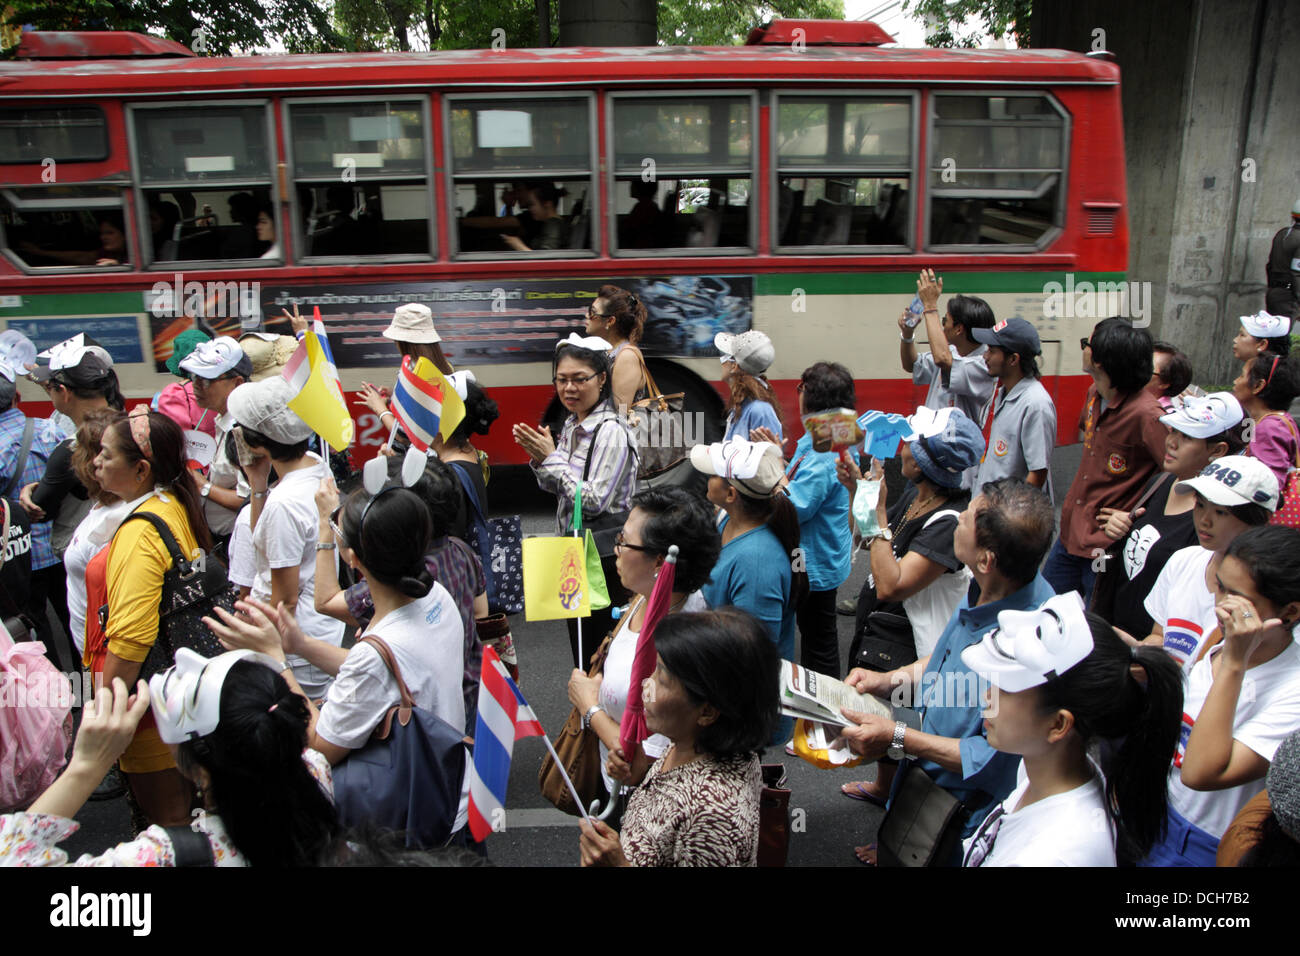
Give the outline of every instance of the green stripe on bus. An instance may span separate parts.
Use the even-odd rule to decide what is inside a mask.
[[[820,295],[905,294],[916,290],[916,273],[864,273],[763,273],[756,276],[756,295],[789,295],[796,289],[802,289],[805,294]],[[1066,272],[1025,272],[970,272],[950,273],[949,284],[953,291],[972,294],[1007,293],[1041,293],[1045,284],[1053,281],[1065,284]],[[1120,282],[1125,280],[1126,273],[1074,272],[1074,285],[1084,282]]]
[[[137,314],[145,311],[145,291],[110,293],[80,293],[41,295],[23,295],[21,307],[0,307],[0,318],[39,317],[47,315],[104,314],[118,312],[125,314]]]

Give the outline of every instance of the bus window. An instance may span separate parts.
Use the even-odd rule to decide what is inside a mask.
[[[125,224],[122,189],[110,186],[77,185],[42,187],[16,187],[0,189],[0,218],[6,251],[23,265],[32,268],[74,268],[122,266],[130,264],[130,245]]]
[[[944,94],[934,96],[933,132],[929,156],[930,246],[1010,245],[1036,248],[1046,243],[1062,224],[1066,145],[1066,124],[1064,114],[1047,95]]]
[[[453,181],[452,203],[457,225],[457,252],[500,255],[527,254],[573,255],[588,253],[593,247],[590,208],[593,195],[591,129],[592,100],[588,97],[527,98],[523,97],[447,97]]]
[[[372,102],[294,102],[289,105],[290,142],[301,250],[304,257],[431,255],[431,219],[428,187],[424,105],[422,99]]]
[[[615,247],[624,254],[653,249],[751,250],[753,245],[750,197],[753,192],[753,98],[748,95],[643,96],[612,95],[613,126]]]
[[[908,98],[867,98],[844,95],[782,96],[778,98],[777,142],[778,192],[776,199],[775,245],[784,251],[792,247],[908,247],[911,216],[912,99]]]
[[[272,215],[270,235],[257,227],[260,213],[273,210],[271,181],[272,159],[268,143],[267,110],[263,105],[206,105],[181,107],[137,107],[132,109],[136,172],[144,200],[142,215],[147,215],[150,227],[144,237],[148,261],[155,263],[270,259],[279,257]]]
[[[59,162],[103,161],[109,154],[105,119],[101,110],[94,106],[49,108],[13,107],[0,108],[0,164],[40,164],[48,160]]]

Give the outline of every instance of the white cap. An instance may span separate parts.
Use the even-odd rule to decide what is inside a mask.
[[[242,660],[264,664],[278,671],[283,666],[267,655],[247,650],[229,651],[207,659],[188,647],[176,649],[174,666],[153,676],[149,682],[151,703],[159,735],[164,743],[176,744],[206,736],[216,730],[219,723],[221,694],[224,682],[232,666]]]
[[[1016,693],[1044,684],[1072,668],[1092,653],[1094,642],[1080,595],[1073,590],[1049,599],[1037,609],[1028,611],[1004,610],[998,614],[998,627],[987,633],[980,642],[963,650],[961,656],[963,663],[980,677],[1006,693]]]
[[[1239,402],[1231,392],[1217,392],[1204,396],[1185,396],[1178,409],[1160,417],[1161,422],[1178,431],[1193,438],[1206,439],[1222,434],[1242,421],[1244,412]]]
[[[557,349],[563,346],[572,346],[595,352],[608,352],[614,347],[605,339],[594,336],[582,336],[575,332],[570,333],[568,337],[558,340],[555,347]]]
[[[1228,507],[1244,504],[1256,504],[1274,512],[1279,504],[1279,488],[1277,478],[1269,467],[1258,459],[1239,455],[1222,457],[1211,463],[1195,478],[1179,482],[1173,488],[1178,494],[1197,492],[1213,504]]]
[[[8,329],[0,333],[0,373],[10,382],[14,382],[17,375],[26,374],[28,366],[36,364],[36,347],[27,337],[17,330]]]
[[[198,343],[190,354],[179,363],[179,368],[185,372],[209,380],[214,380],[232,371],[238,371],[242,361],[246,370],[251,373],[251,361],[246,361],[245,353],[237,340],[229,336],[221,336],[211,341]]]
[[[775,359],[775,352],[770,338],[765,334],[755,329],[738,334],[719,333],[715,336],[714,344],[723,355],[723,362],[729,355],[743,372],[757,376],[764,374]]]
[[[1291,327],[1291,320],[1285,316],[1275,315],[1262,310],[1254,314],[1239,317],[1241,324],[1248,334],[1256,338],[1274,338],[1288,335]]]
[[[258,432],[275,441],[285,444],[294,444],[310,437],[314,430],[286,405],[296,394],[292,386],[282,377],[277,375],[258,382],[245,382],[236,387],[227,398],[228,412],[240,425]]]
[[[731,482],[741,493],[753,498],[771,498],[784,476],[784,466],[779,447],[767,442],[755,442],[740,438],[734,438],[727,441],[705,445],[696,445],[691,448],[690,459],[695,469],[705,474],[719,476]]]
[[[937,409],[932,409],[925,406],[920,406],[906,420],[911,429],[910,433],[902,437],[904,441],[911,442],[924,438],[929,438],[939,435],[945,431],[953,411],[953,407],[945,407]]]
[[[472,382],[476,382],[476,378],[472,370],[465,369],[456,372],[446,377],[453,387],[459,397],[462,401],[466,401],[468,394],[468,383]]]

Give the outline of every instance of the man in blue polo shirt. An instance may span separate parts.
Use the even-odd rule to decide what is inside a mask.
[[[962,838],[972,835],[987,813],[1014,789],[1019,757],[994,750],[987,741],[983,727],[983,689],[976,675],[962,662],[961,653],[995,627],[1001,610],[1034,610],[1055,594],[1037,570],[1052,543],[1054,531],[1053,509],[1047,496],[1020,478],[1005,478],[989,483],[962,514],[954,535],[955,554],[974,574],[971,592],[954,614],[931,656],[886,674],[854,668],[846,680],[851,686],[889,700],[890,696],[912,697],[922,720],[922,731],[884,717],[843,711],[857,725],[845,729],[842,736],[851,750],[869,760],[907,758],[907,765],[896,777],[890,801],[897,799],[902,781],[913,763],[964,805]],[[957,842],[945,864],[959,865],[961,845]],[[874,864],[874,846],[858,856]]]

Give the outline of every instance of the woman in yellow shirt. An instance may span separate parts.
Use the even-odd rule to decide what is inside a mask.
[[[132,512],[148,512],[161,516],[185,555],[211,549],[211,538],[203,518],[197,491],[185,468],[183,432],[172,419],[141,406],[119,417],[104,431],[101,450],[95,461],[95,476],[102,488],[119,496]],[[117,676],[132,688],[158,635],[163,576],[173,563],[159,534],[147,520],[125,521],[112,540],[107,562],[107,652],[102,675],[108,687]],[[172,755],[162,742],[150,717],[146,717],[119,763],[138,805],[152,823],[166,826],[188,823],[194,794],[192,785],[178,772]],[[173,660],[160,661],[160,668],[171,667]]]

